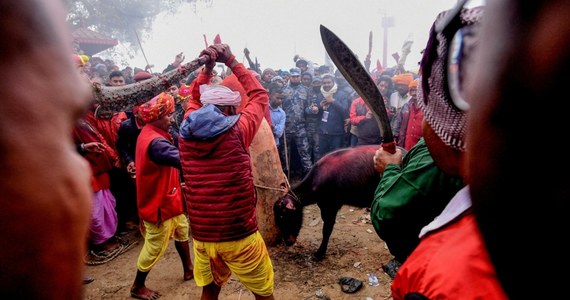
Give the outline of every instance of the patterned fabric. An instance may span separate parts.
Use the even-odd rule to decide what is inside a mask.
[[[285,88],[284,93],[287,95],[283,102],[282,107],[286,114],[285,133],[282,157],[291,157],[291,148],[294,143],[296,146],[304,172],[308,172],[312,165],[309,142],[307,136],[305,120],[305,111],[309,93],[308,88],[300,84],[295,85],[290,85]],[[287,162],[282,160],[283,167],[287,170]],[[287,156],[283,153],[287,151]],[[286,149],[284,148],[286,144]]]
[[[447,65],[449,54],[449,44],[456,31],[466,26],[477,24],[483,15],[483,7],[477,7],[469,9],[463,9],[459,17],[460,22],[451,22],[457,27],[441,32],[437,32],[436,27],[447,19],[448,10],[439,14],[430,31],[430,36],[422,59],[421,66],[420,82],[417,93],[418,101],[418,105],[424,113],[424,117],[438,136],[447,145],[457,150],[465,151],[466,147],[465,143],[466,123],[466,112],[456,107],[450,97],[450,93],[448,84]]]
[[[174,100],[172,96],[167,93],[163,92],[145,103],[140,105],[138,113],[143,122],[147,123],[158,120],[164,116],[174,112]]]

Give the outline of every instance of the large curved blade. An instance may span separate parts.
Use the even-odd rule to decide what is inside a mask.
[[[320,31],[322,40],[326,50],[332,60],[345,78],[350,84],[364,100],[373,113],[379,125],[384,144],[393,144],[395,152],[395,143],[389,120],[382,96],[376,85],[370,75],[354,54],[345,44],[341,39],[337,37],[334,33],[324,26],[320,24]]]

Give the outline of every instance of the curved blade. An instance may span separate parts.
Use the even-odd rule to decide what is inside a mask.
[[[395,148],[394,139],[386,109],[382,96],[376,85],[370,75],[354,54],[344,43],[341,39],[337,37],[334,33],[324,26],[320,24],[320,32],[323,43],[328,54],[344,77],[363,99],[371,110],[377,121],[380,129],[383,140],[383,144],[388,144],[393,143]]]

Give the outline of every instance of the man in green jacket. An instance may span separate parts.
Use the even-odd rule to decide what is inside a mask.
[[[393,156],[382,150],[378,150],[375,156],[375,168],[384,170],[383,175],[376,190],[371,208],[371,219],[377,233],[386,243],[390,252],[397,261],[389,263],[397,266],[405,261],[418,244],[420,240],[418,236],[422,227],[427,224],[442,211],[449,201],[464,185],[463,180],[458,176],[446,173],[436,165],[430,153],[431,149],[423,137],[404,157],[399,149]],[[424,120],[424,138],[427,124]],[[428,136],[427,139],[434,139],[438,136]]]

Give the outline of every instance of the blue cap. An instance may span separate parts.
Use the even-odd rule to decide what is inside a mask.
[[[301,75],[301,71],[300,69],[295,67],[296,68],[291,68],[290,71],[290,76],[299,76]]]

